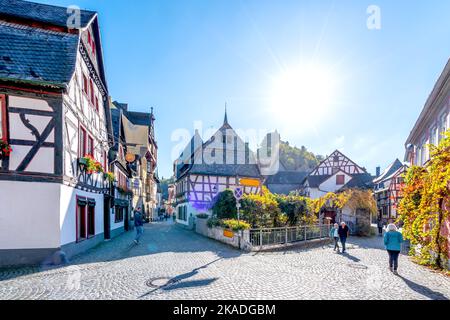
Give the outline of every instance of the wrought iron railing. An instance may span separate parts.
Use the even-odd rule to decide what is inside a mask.
[[[251,229],[250,232],[250,239],[251,246],[255,249],[259,247],[261,248],[269,246],[280,245],[300,242],[304,242],[312,240],[329,238],[329,235],[331,226],[327,225],[314,225],[310,226],[302,226],[278,228],[273,228]]]

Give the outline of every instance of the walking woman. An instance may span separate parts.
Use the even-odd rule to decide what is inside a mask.
[[[387,231],[384,237],[384,243],[389,255],[389,265],[391,272],[397,275],[398,265],[398,260],[401,250],[401,246],[404,240],[402,234],[398,230],[395,224],[392,223],[387,226]]]
[[[330,238],[335,240],[334,241],[335,245],[334,250],[335,252],[337,249],[338,254],[340,252],[339,243],[339,233],[338,235],[339,226],[336,222],[332,228],[331,227],[330,234]]]

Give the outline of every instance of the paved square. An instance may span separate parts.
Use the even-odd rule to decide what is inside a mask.
[[[38,268],[9,269],[0,271],[0,299],[234,299],[428,299],[450,299],[450,278],[417,265],[404,256],[400,258],[399,276],[395,276],[387,270],[387,254],[382,247],[382,239],[378,237],[368,239],[350,238],[348,254],[342,255],[333,252],[332,245],[308,249],[291,249],[284,252],[256,253],[242,253],[230,247],[183,229],[171,223],[159,223],[146,226],[141,245],[132,245],[133,232],[129,232],[111,241],[107,242],[72,260],[70,265],[49,270]]]

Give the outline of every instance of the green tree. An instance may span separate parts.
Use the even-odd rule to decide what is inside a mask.
[[[233,219],[237,218],[237,214],[236,201],[234,194],[232,190],[228,189],[218,194],[217,198],[212,208],[213,214],[219,219]]]

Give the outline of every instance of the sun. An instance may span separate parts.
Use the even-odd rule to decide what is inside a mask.
[[[299,65],[286,70],[273,79],[271,94],[271,108],[274,113],[286,121],[295,121],[304,125],[314,125],[322,116],[331,111],[332,106],[335,95],[336,82],[330,69],[319,65],[308,64],[306,65]]]

